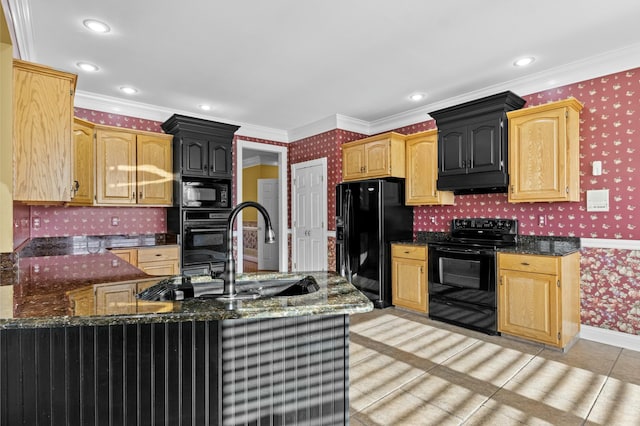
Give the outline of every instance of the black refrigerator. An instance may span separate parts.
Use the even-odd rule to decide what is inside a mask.
[[[378,309],[391,305],[391,242],[411,240],[413,235],[413,208],[404,205],[404,180],[375,179],[360,181],[346,182],[336,185],[336,270],[371,300]]]

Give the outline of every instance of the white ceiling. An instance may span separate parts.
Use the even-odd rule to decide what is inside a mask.
[[[521,95],[640,66],[640,3],[636,0],[538,0],[534,2],[511,0],[463,0],[432,2],[421,0],[325,0],[312,2],[296,0],[177,1],[155,0],[55,0],[1,0],[14,32],[16,56],[79,74],[75,105],[163,121],[174,112],[242,125],[241,134],[288,142],[335,127],[371,134],[426,120],[430,111],[508,89]],[[113,30],[104,36],[88,32],[81,23],[86,18],[97,18],[109,24]],[[521,70],[512,65],[515,59],[530,54],[538,59],[530,66]],[[102,69],[96,73],[87,73],[75,68],[78,61],[90,61]],[[124,96],[117,88],[128,84],[140,89],[135,96]],[[416,104],[407,98],[416,91],[428,93],[426,100]],[[203,102],[213,106],[208,114],[197,109]]]

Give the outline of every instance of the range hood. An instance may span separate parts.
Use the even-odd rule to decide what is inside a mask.
[[[510,91],[500,93],[429,113],[436,121],[438,129],[438,170],[437,189],[451,191],[458,194],[507,192],[509,182],[508,169],[508,125],[506,113],[523,107],[526,101]]]

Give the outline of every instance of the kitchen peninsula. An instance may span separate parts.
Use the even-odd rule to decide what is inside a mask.
[[[0,282],[0,424],[187,424],[194,425],[297,424],[301,423],[348,424],[348,370],[349,314],[372,310],[371,302],[341,277],[326,272],[312,273],[321,289],[306,295],[235,301],[227,304],[211,299],[149,302],[135,299],[130,303],[100,300],[98,289],[127,285],[140,289],[156,283],[162,278],[147,275],[102,248],[95,253],[80,249],[51,247],[41,250],[27,250],[19,257],[16,277],[12,283]]]

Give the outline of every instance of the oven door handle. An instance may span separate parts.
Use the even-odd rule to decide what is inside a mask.
[[[219,232],[224,230],[224,228],[187,228],[187,231],[192,232]]]
[[[492,255],[496,252],[492,250],[484,250],[462,249],[456,249],[445,247],[436,247],[435,250],[442,251],[454,254],[464,254],[487,255]]]

